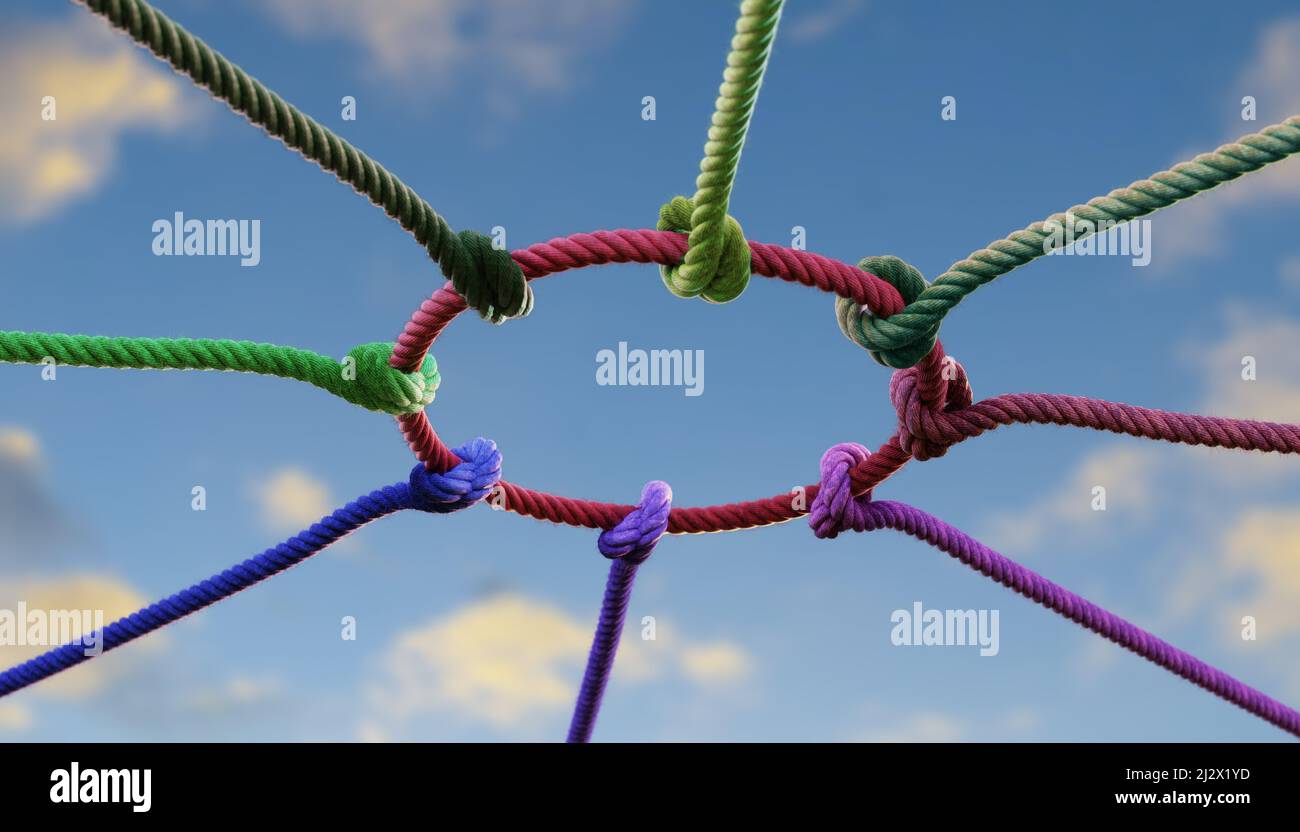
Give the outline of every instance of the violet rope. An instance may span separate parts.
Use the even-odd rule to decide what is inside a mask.
[[[650,481],[643,489],[641,503],[613,528],[603,532],[598,539],[598,547],[602,555],[612,560],[599,619],[567,738],[568,743],[589,742],[614,663],[637,570],[647,560],[666,529],[672,494],[670,487],[662,481]]]
[[[1300,738],[1300,713],[1188,653],[998,553],[962,531],[915,507],[895,501],[872,501],[870,494],[852,495],[848,471],[870,455],[860,444],[844,443],[828,449],[821,462],[822,486],[809,512],[810,525],[818,538],[832,538],[844,530],[869,531],[885,527],[898,530],[940,549],[971,568],[1072,621],[1294,735]]]

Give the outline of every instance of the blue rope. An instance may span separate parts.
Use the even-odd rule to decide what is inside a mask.
[[[408,481],[381,488],[351,502],[294,537],[204,581],[104,627],[99,633],[59,647],[0,673],[0,698],[136,639],[277,574],[319,552],[364,525],[401,510],[412,509],[433,513],[446,513],[464,508],[486,497],[500,477],[501,456],[493,442],[480,438],[454,451],[464,462],[444,473],[430,472],[421,463],[412,470]],[[95,643],[94,636],[98,634],[102,652],[88,655],[86,643]]]

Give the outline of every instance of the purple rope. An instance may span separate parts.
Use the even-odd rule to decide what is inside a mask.
[[[567,738],[568,743],[586,743],[590,741],[605,689],[611,674],[637,570],[648,558],[667,527],[672,495],[671,488],[662,481],[651,481],[644,486],[640,504],[616,526],[601,533],[597,547],[605,557],[612,560],[599,619]]]
[[[832,447],[822,459],[822,486],[810,511],[810,522],[817,537],[833,537],[840,530],[868,531],[886,527],[900,531],[935,546],[963,563],[1053,611],[1300,738],[1300,712],[1276,700],[1013,561],[926,512],[903,503],[888,501],[871,501],[869,495],[853,499],[845,476],[839,474],[866,448],[845,444]]]

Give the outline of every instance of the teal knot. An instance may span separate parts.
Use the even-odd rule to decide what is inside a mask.
[[[436,361],[431,354],[426,356],[419,370],[414,372],[404,372],[389,365],[389,358],[392,354],[393,344],[380,342],[361,345],[349,351],[337,384],[331,384],[328,389],[348,401],[368,409],[395,415],[418,412],[433,402],[440,380]]]
[[[751,257],[749,247],[740,224],[731,215],[723,215],[724,222],[711,228],[695,226],[696,213],[691,199],[679,195],[660,208],[657,230],[690,233],[692,243],[682,264],[660,267],[663,282],[672,293],[680,297],[701,297],[713,303],[727,303],[744,292],[751,274]]]
[[[867,350],[873,359],[884,366],[901,369],[912,367],[931,351],[937,340],[939,321],[917,315],[906,308],[894,315],[882,318],[874,315],[865,307],[852,300],[841,297],[836,299],[836,318],[844,335]],[[929,285],[917,269],[899,258],[889,255],[868,257],[858,262],[858,267],[890,283],[899,293],[907,308],[916,301]]]
[[[533,293],[520,267],[505,249],[495,247],[491,238],[471,230],[465,230],[456,235],[461,245],[449,247],[449,258],[439,261],[444,274],[451,282],[453,287],[480,316],[497,325],[507,319],[527,316],[533,309]]]

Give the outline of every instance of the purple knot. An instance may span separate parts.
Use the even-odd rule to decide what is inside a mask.
[[[409,482],[413,508],[432,513],[448,513],[462,509],[479,501],[488,495],[500,479],[502,458],[494,442],[480,437],[453,451],[463,462],[442,474],[428,470],[424,464],[419,464],[411,471]]]
[[[817,538],[835,538],[839,532],[848,530],[863,531],[867,525],[867,508],[871,500],[871,491],[856,497],[852,494],[850,471],[870,456],[868,449],[856,443],[842,443],[833,446],[824,453],[820,465],[820,486],[809,513],[809,522]]]
[[[640,564],[649,557],[660,537],[666,532],[671,508],[672,491],[669,485],[661,481],[650,481],[644,486],[640,503],[613,528],[602,532],[598,539],[598,547],[602,555],[610,559],[621,559],[632,564]]]

